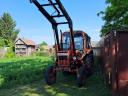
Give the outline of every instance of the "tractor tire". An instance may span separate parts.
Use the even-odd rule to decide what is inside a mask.
[[[55,67],[54,66],[50,66],[50,68],[49,66],[45,73],[45,80],[48,85],[52,85],[52,84],[56,83],[56,70],[54,70]]]
[[[105,75],[105,83],[106,87],[110,88],[111,90],[112,86],[112,75],[113,74],[109,73]]]
[[[78,87],[82,87],[86,80],[86,74],[85,70],[86,70],[84,66],[83,66],[79,68],[78,67],[77,74],[77,85]]]

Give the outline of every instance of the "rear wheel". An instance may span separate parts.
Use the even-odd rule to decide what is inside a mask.
[[[49,66],[45,73],[45,80],[48,85],[51,85],[55,83],[56,81],[56,71],[54,66],[50,66],[50,68]]]
[[[108,88],[111,88],[112,86],[112,75],[109,71],[109,73],[105,75],[105,83]]]
[[[77,85],[78,87],[82,87],[86,80],[86,74],[85,70],[86,70],[83,65],[82,67],[78,68],[77,73]]]

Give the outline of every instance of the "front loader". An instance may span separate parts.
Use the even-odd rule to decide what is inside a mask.
[[[73,30],[73,24],[71,19],[64,7],[60,1],[60,0],[45,0],[46,1],[47,1],[47,4],[42,4],[44,0],[35,0],[30,0],[31,3],[35,4],[35,5],[39,10],[48,20],[51,24],[53,29],[55,41],[55,46],[56,58],[55,63],[46,70],[45,75],[45,80],[48,85],[51,85],[55,83],[56,81],[56,75],[58,71],[61,71],[63,74],[76,73],[77,80],[77,84],[79,87],[83,85],[84,81],[86,80],[89,75],[93,73],[93,51],[91,48],[90,37],[84,32],[80,30]],[[61,34],[59,35],[58,31],[58,27],[60,27],[60,25],[68,25],[69,31],[65,32],[60,32]],[[54,14],[52,14],[46,9],[50,7],[55,11]],[[57,19],[60,19],[58,23],[58,21]],[[62,17],[63,18],[65,19],[62,20]]]

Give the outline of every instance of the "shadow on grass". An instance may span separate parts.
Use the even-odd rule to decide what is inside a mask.
[[[51,96],[60,96],[57,94],[66,94],[63,96],[111,96],[110,90],[106,88],[105,87],[102,81],[101,82],[101,77],[97,74],[95,74],[93,75],[87,79],[86,83],[82,88],[78,88],[76,85],[76,78],[74,77],[69,77],[65,78],[65,77],[61,79],[58,80],[57,84],[56,84],[51,87],[44,87],[47,92],[49,92],[49,88],[55,92],[55,94],[52,94],[51,92]],[[61,78],[60,76],[59,78]]]
[[[87,79],[86,83],[83,88],[78,88],[76,85],[76,77],[74,75],[64,76],[60,73],[59,73],[57,77],[57,81],[55,85],[49,86],[45,83],[44,78],[42,81],[41,79],[43,78],[43,74],[42,69],[39,72],[39,73],[33,76],[32,75],[32,74],[36,74],[31,70],[34,70],[35,69],[31,69],[31,67],[30,66],[31,71],[28,73],[26,73],[27,71],[25,70],[29,70],[29,68],[28,66],[24,68],[25,74],[29,74],[28,75],[20,75],[20,79],[21,78],[24,76],[24,78],[28,78],[33,77],[31,78],[33,79],[28,79],[28,81],[27,83],[31,81],[32,80],[37,80],[37,81],[30,83],[26,85],[20,85],[16,87],[9,88],[3,89],[0,90],[0,96],[111,96],[111,93],[109,89],[107,89],[103,83],[100,72],[98,72],[96,71],[92,76]],[[49,63],[41,60],[34,59],[32,60],[26,61],[22,61],[18,64],[23,63],[23,64],[25,63],[31,66],[31,64],[35,64],[32,66],[38,66],[37,69],[39,70],[43,66],[45,65],[40,65],[40,63],[44,64],[44,63],[48,64]],[[24,79],[22,79],[21,81],[22,83]],[[37,78],[35,77],[34,76],[37,76]],[[96,70],[98,70],[97,68]]]
[[[109,89],[105,88],[103,82],[101,81],[101,77],[97,74],[95,74],[88,78],[88,79],[84,87],[80,88],[77,87],[76,84],[75,76],[64,76],[60,74],[58,75],[58,79],[56,83],[57,84],[51,85],[53,86],[49,86],[43,81],[45,80],[38,81],[24,86],[20,86],[15,88],[7,89],[2,89],[0,92],[0,96],[3,96],[4,93],[4,96],[111,96],[111,93]],[[8,94],[7,92],[8,90]]]

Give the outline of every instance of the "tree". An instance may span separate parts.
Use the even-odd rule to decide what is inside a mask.
[[[39,47],[40,51],[44,51],[44,47],[48,45],[44,40],[43,42],[39,44]]]
[[[3,38],[0,38],[0,47],[2,47],[6,44],[5,43]]]
[[[48,44],[44,41],[39,45],[42,46],[47,46]]]
[[[101,32],[101,36],[105,35],[105,34],[111,30],[116,29],[128,28],[127,25],[128,27],[128,0],[106,0],[107,8],[106,7],[105,11],[102,11],[97,14],[100,15],[101,15],[103,20],[105,21],[104,25],[102,27]]]
[[[14,46],[14,42],[17,37],[17,36],[19,32],[19,30],[14,27],[16,27],[16,23],[12,18],[9,13],[4,13],[0,18],[0,38],[2,41],[3,42],[4,39],[4,43],[2,44],[5,44],[5,46],[12,46],[10,47]]]

